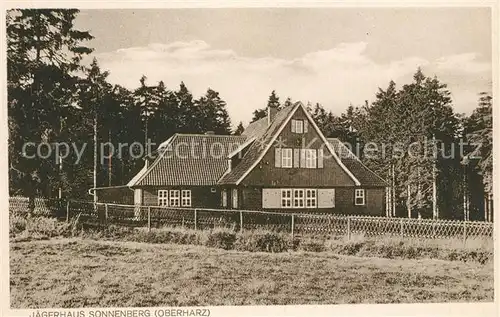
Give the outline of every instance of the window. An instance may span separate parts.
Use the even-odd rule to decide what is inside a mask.
[[[227,207],[227,190],[225,189],[223,189],[221,193],[222,197],[222,207]]]
[[[292,120],[291,123],[292,127],[292,131],[293,133],[297,133],[301,134],[304,133],[304,121],[302,120]]]
[[[314,149],[307,149],[303,152],[305,156],[305,167],[308,168],[316,168],[317,166],[317,157],[316,150]]]
[[[281,162],[281,167],[286,168],[291,168],[293,163],[293,159],[292,156],[293,150],[290,148],[283,148],[281,152],[282,153]]]
[[[292,190],[290,189],[282,189],[281,192],[281,207],[284,208],[289,208],[291,207],[292,197]]]
[[[365,190],[363,189],[355,189],[355,205],[365,205]]]
[[[232,192],[232,208],[238,208],[238,191],[237,189],[233,189]]]
[[[168,190],[158,190],[158,205],[161,206],[168,206]]]
[[[180,203],[180,191],[178,190],[170,190],[170,200],[169,200],[171,208],[172,207],[179,207]]]
[[[303,208],[304,206],[304,189],[294,189],[293,192],[293,207],[296,208]]]
[[[182,190],[181,193],[181,205],[184,207],[191,207],[191,190]]]
[[[316,208],[317,204],[317,200],[316,189],[306,189],[306,207],[309,208]]]
[[[289,209],[308,208],[310,209],[315,208],[319,208],[318,205],[319,201],[318,196],[318,189],[312,188],[278,188],[274,189],[266,189],[271,193],[266,197],[268,204],[271,200],[272,207],[267,208],[280,208]]]

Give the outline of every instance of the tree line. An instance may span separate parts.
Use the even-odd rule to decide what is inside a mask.
[[[134,158],[138,155],[139,148],[124,150],[119,157],[107,157],[111,147],[101,148],[100,144],[160,144],[175,133],[201,133],[212,131],[217,134],[231,134],[231,123],[226,107],[226,103],[215,90],[208,88],[203,96],[196,99],[182,81],[177,89],[168,89],[162,81],[150,85],[145,76],[139,79],[137,88],[130,90],[122,86],[111,84],[108,80],[109,72],[101,70],[96,59],[88,66],[83,65],[82,59],[94,50],[86,45],[93,37],[89,32],[75,29],[74,22],[79,10],[54,9],[40,10],[10,10],[7,15],[8,67],[9,180],[10,193],[30,196],[41,195],[48,197],[60,196],[76,198],[88,198],[88,189],[93,187],[94,153],[98,152],[97,158],[96,183],[99,187],[125,184],[143,166],[143,160]],[[78,163],[75,150],[62,160],[46,159],[34,155],[34,146],[26,147],[29,142],[36,145],[41,143],[54,144],[60,142],[87,145]]]
[[[217,91],[209,88],[203,96],[195,98],[183,82],[174,88],[167,87],[163,82],[150,83],[145,76],[139,78],[135,90],[108,82],[109,73],[101,69],[96,59],[87,67],[81,61],[94,50],[87,44],[93,37],[89,32],[75,29],[74,22],[79,10],[57,9],[22,9],[7,12],[7,51],[9,158],[9,186],[11,195],[82,198],[88,198],[87,190],[96,183],[98,187],[122,185],[127,183],[144,164],[129,150],[108,158],[98,144],[162,143],[175,133],[204,133],[210,130],[217,134],[241,134],[245,128],[241,122],[233,129],[224,101]],[[391,189],[389,196],[391,214],[397,216],[481,219],[485,210],[492,210],[492,99],[489,93],[479,93],[477,108],[469,117],[454,112],[450,92],[438,79],[425,76],[420,69],[415,72],[412,83],[398,87],[392,80],[385,89],[379,89],[373,102],[357,106],[350,105],[343,114],[336,115],[319,104],[307,104],[308,109],[326,137],[336,137],[363,150],[358,155],[364,164],[387,181]],[[59,160],[26,157],[26,142],[54,144],[58,142],[88,144],[77,165],[72,163],[78,159],[76,151],[70,151],[69,156]],[[267,104],[285,108],[293,103],[290,97],[281,103],[276,92],[272,91]],[[407,147],[414,142],[421,145],[415,150],[422,155],[411,155],[406,151],[396,153],[395,143]],[[373,144],[384,145],[384,154],[366,155]],[[460,141],[465,143],[465,155],[450,155]],[[266,116],[266,107],[254,110],[252,122]],[[436,148],[443,149],[432,155],[423,155]]]

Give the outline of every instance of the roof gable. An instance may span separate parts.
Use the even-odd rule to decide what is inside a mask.
[[[278,136],[297,110],[297,109],[301,108],[306,116],[308,121],[320,137],[322,141],[327,147],[337,162],[341,167],[358,186],[360,183],[356,178],[342,162],[337,156],[331,145],[324,136],[310,115],[301,102],[297,102],[295,105],[286,107],[279,111],[269,127],[263,135],[254,142],[240,163],[231,171],[223,176],[219,182],[219,184],[239,184],[262,159]]]
[[[295,111],[302,104],[296,103],[295,105],[286,107],[277,112],[271,123],[265,131],[252,144],[238,165],[228,173],[223,176],[219,182],[219,184],[238,184],[255,166],[260,161],[262,157],[267,151],[274,140],[288,120],[289,120]],[[264,120],[267,125],[267,117],[259,120]]]

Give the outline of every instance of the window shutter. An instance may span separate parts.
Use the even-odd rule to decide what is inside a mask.
[[[232,208],[238,208],[238,189],[233,189],[232,192]]]
[[[318,189],[318,208],[331,208],[335,207],[335,189],[331,188],[329,189]]]
[[[319,168],[323,168],[323,149],[321,148],[317,150],[317,167]]]
[[[264,188],[262,191],[262,208],[270,208],[277,209],[281,207],[281,189],[271,188]]]
[[[306,168],[305,152],[307,151],[304,149],[300,149],[300,167],[304,168],[305,166]]]
[[[224,189],[221,191],[222,199],[222,207],[227,207],[227,191],[228,190]]]
[[[281,167],[281,148],[275,148],[275,167]]]
[[[299,168],[300,166],[300,149],[293,149],[293,167],[295,168]]]
[[[291,132],[294,133],[296,132],[296,129],[295,120],[291,120]]]
[[[303,123],[304,121],[303,126],[303,132],[306,133],[308,132],[308,120],[304,120]]]

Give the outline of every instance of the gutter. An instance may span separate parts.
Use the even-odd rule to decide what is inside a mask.
[[[132,191],[134,191],[130,186],[126,185],[120,185],[116,186],[100,187],[93,188],[90,188],[88,191],[89,195],[96,196],[95,191],[101,189],[106,189],[123,188],[128,188]]]

